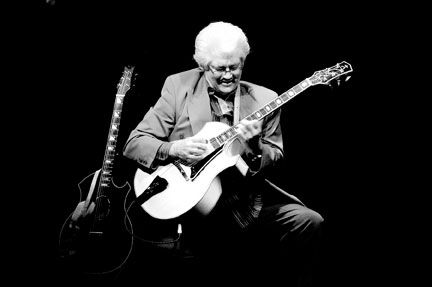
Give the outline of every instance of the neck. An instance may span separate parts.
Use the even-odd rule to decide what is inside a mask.
[[[215,95],[220,98],[226,101],[231,100],[233,100],[236,90],[233,90],[233,91],[227,94],[217,93],[216,91]]]

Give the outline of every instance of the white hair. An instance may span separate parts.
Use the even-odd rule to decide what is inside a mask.
[[[220,21],[211,23],[200,31],[195,40],[195,52],[193,57],[200,67],[206,68],[213,58],[219,56],[224,56],[237,55],[244,61],[249,53],[250,52],[250,48],[247,37],[241,28],[230,23]]]

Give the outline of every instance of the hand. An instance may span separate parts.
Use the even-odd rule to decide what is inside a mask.
[[[188,162],[192,162],[197,161],[201,159],[206,155],[207,147],[208,140],[203,138],[194,137],[191,137],[181,140],[174,141],[169,151],[169,155],[173,157],[179,158]]]
[[[257,136],[261,133],[262,129],[262,122],[258,120],[254,120],[250,121],[245,119],[242,119],[237,126],[237,131],[239,135],[243,140],[247,141]]]

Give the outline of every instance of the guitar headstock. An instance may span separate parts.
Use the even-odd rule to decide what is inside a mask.
[[[335,81],[338,85],[342,79],[343,80],[347,81],[351,76],[349,75],[353,70],[350,64],[344,61],[342,62],[337,64],[329,68],[324,69],[320,71],[315,72],[312,77],[309,78],[310,81],[312,85],[321,84],[330,85],[331,82]]]
[[[117,84],[118,90],[117,94],[125,95],[128,90],[130,89],[131,81],[132,73],[133,75],[134,66],[125,66],[123,73],[123,74],[118,85]]]

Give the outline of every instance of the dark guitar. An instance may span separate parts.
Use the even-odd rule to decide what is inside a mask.
[[[208,139],[207,154],[203,159],[191,165],[179,160],[160,167],[150,174],[141,169],[137,169],[134,179],[134,189],[137,197],[143,197],[142,208],[151,216],[158,219],[169,219],[178,217],[193,208],[204,215],[208,214],[216,204],[222,192],[221,183],[218,175],[224,170],[234,165],[241,170],[242,169],[240,153],[237,126],[231,127],[221,122],[208,122],[198,134],[202,137]],[[352,71],[351,65],[345,61],[333,66],[314,73],[311,77],[307,78],[245,118],[249,120],[259,120],[267,116],[310,87],[320,84],[329,85],[333,80],[338,84],[341,79],[348,80]]]
[[[130,87],[132,74],[134,67],[125,67],[117,90],[103,162],[102,168],[84,178],[78,185],[81,196],[86,195],[85,199],[81,197],[78,204],[73,212],[66,220],[61,229],[59,237],[59,245],[62,258],[75,269],[85,274],[104,275],[116,274],[126,261],[133,247],[133,238],[128,231],[132,231],[132,225],[125,208],[126,200],[131,188],[128,182],[121,186],[116,186],[112,175],[124,96]]]

